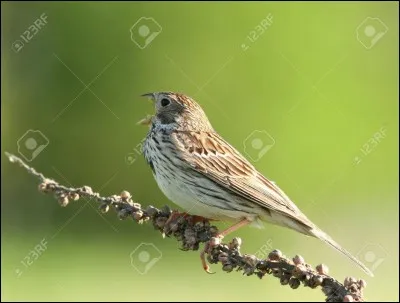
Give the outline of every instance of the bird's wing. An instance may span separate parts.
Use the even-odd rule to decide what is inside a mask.
[[[181,151],[181,155],[186,162],[196,171],[213,180],[236,194],[256,203],[261,206],[270,211],[275,211],[293,218],[307,227],[312,227],[311,223],[277,185],[270,181],[260,173],[234,148],[216,133],[194,132],[185,132],[179,131],[174,133],[175,138]]]

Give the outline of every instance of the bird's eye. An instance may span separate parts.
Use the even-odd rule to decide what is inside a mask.
[[[161,106],[165,107],[166,106],[170,104],[170,100],[169,100],[165,98],[161,100]]]

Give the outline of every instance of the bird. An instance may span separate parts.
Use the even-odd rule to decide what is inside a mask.
[[[221,239],[232,232],[246,225],[262,228],[264,222],[270,223],[291,229],[307,236],[318,238],[346,256],[360,267],[368,275],[373,276],[372,272],[360,261],[336,242],[311,221],[279,187],[260,172],[236,149],[223,138],[214,129],[201,106],[192,98],[182,93],[170,92],[155,92],[141,95],[150,99],[155,106],[155,115],[149,115],[137,123],[150,127],[142,146],[144,157],[151,169],[156,182],[163,193],[167,198],[191,215],[198,216],[212,220],[230,222],[231,226],[218,234]],[[203,268],[208,271],[208,266],[202,258]]]

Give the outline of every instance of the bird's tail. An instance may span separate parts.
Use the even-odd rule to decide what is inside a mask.
[[[372,277],[374,276],[372,272],[360,261],[349,252],[343,248],[337,243],[328,235],[316,227],[309,231],[312,235],[318,238],[337,250],[346,256],[354,262],[367,274]]]

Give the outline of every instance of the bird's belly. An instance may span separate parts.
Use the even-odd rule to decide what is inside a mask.
[[[188,211],[193,203],[184,188],[184,186],[177,181],[160,174],[155,174],[154,176],[158,185],[160,189],[167,198],[184,209]]]
[[[154,176],[159,187],[167,198],[182,208],[188,213],[192,215],[196,215],[211,219],[223,221],[237,221],[246,218],[251,221],[257,221],[258,226],[257,213],[255,209],[240,207],[236,205],[238,197],[233,195],[230,196],[228,192],[221,192],[220,187],[216,187],[211,180],[203,178],[192,177],[189,183],[187,177],[177,176],[167,176],[156,173]],[[218,199],[223,196],[226,200]],[[157,172],[157,168],[154,170]]]

